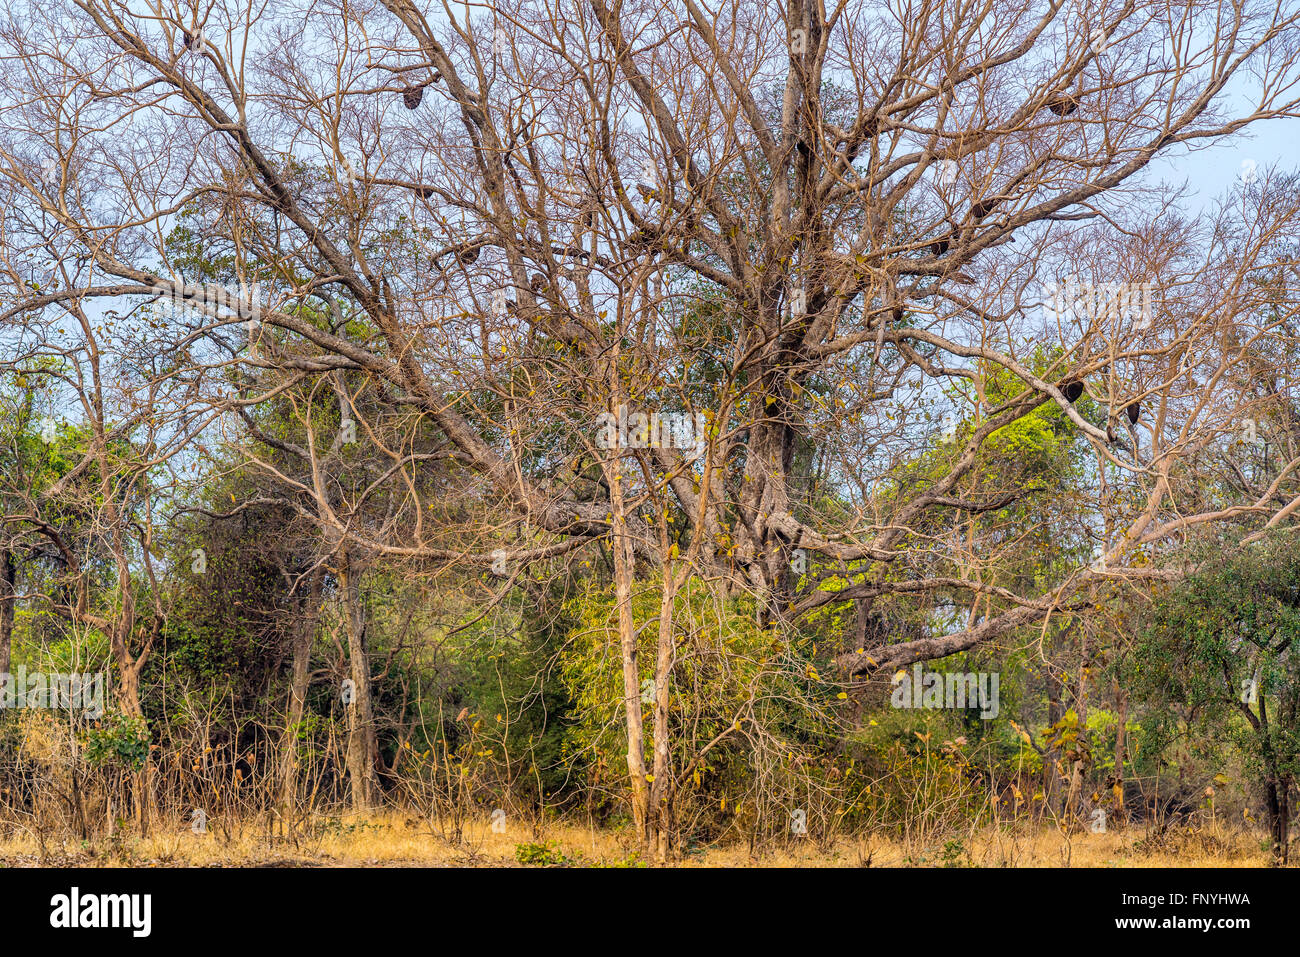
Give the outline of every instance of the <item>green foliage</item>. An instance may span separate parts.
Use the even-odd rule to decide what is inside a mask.
[[[150,734],[147,725],[143,718],[129,716],[123,713],[117,712],[105,716],[96,726],[86,730],[85,757],[91,766],[115,766],[131,770],[139,770],[143,768],[149,754]]]
[[[783,637],[757,626],[751,597],[731,597],[712,584],[692,577],[677,593],[672,607],[675,657],[668,702],[670,765],[680,777],[675,799],[682,815],[691,817],[700,835],[715,835],[727,826],[768,827],[788,835],[790,809],[806,802],[811,780],[840,772],[813,757],[833,739],[833,710],[842,704],[835,686],[822,679],[814,661],[816,640]],[[592,585],[568,605],[575,622],[560,658],[560,676],[572,699],[567,747],[567,760],[586,769],[590,789],[622,793],[627,781],[623,682],[613,588]],[[652,754],[654,657],[662,592],[661,578],[649,576],[635,583],[630,607],[638,641],[638,685],[648,754]],[[754,740],[762,740],[766,757],[754,757]]]
[[[707,741],[730,726],[738,708],[747,700],[768,658],[776,651],[773,638],[755,626],[752,605],[745,599],[725,599],[699,580],[691,579],[678,593],[673,609],[679,653],[669,705],[676,724],[689,722],[696,736]],[[616,780],[626,773],[617,756],[626,751],[618,727],[623,705],[623,678],[618,650],[617,611],[612,586],[591,586],[567,607],[575,622],[561,660],[560,676],[574,703],[570,751],[591,756],[596,768],[609,771]],[[632,616],[639,638],[639,687],[652,680],[660,595],[659,578],[636,582],[632,599]],[[652,704],[642,701],[648,727]]]
[[[1300,551],[1286,532],[1245,547],[1199,555],[1200,565],[1179,585],[1169,590],[1142,622],[1139,642],[1128,668],[1135,692],[1150,702],[1178,708],[1175,714],[1166,714],[1166,723],[1180,712],[1204,731],[1238,748],[1256,773],[1290,777],[1300,771],[1300,740],[1297,704],[1300,700],[1300,667],[1294,643],[1300,636]]]
[[[559,847],[558,842],[534,843],[523,842],[515,846],[515,857],[518,862],[526,866],[561,866],[573,863],[572,859],[568,858]]]
[[[245,695],[265,686],[266,651],[284,640],[278,622],[286,610],[284,569],[295,569],[303,560],[291,550],[297,538],[288,532],[292,524],[284,509],[262,507],[247,510],[230,520],[213,520],[203,516],[174,525],[168,562],[179,572],[172,594],[173,607],[167,621],[167,658],[155,663],[160,670],[164,664],[184,677],[197,679],[202,687],[215,686]],[[218,507],[223,494],[230,495],[233,482],[221,482],[210,488],[210,507]]]

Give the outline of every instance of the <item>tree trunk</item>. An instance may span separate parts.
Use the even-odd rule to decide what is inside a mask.
[[[1124,764],[1126,760],[1126,728],[1128,701],[1128,694],[1116,681],[1114,687],[1117,704],[1117,726],[1114,756],[1115,774],[1114,792],[1115,800],[1115,816],[1121,821],[1127,821],[1127,812],[1124,795]]]
[[[655,696],[653,734],[653,777],[651,796],[654,853],[657,862],[666,863],[670,851],[674,830],[673,802],[674,796],[674,771],[671,765],[669,741],[669,691],[675,654],[675,646],[673,625],[677,584],[674,563],[668,562],[665,567],[663,587],[660,607],[654,687]]]
[[[1289,861],[1289,802],[1290,780],[1284,776],[1279,783],[1278,794],[1278,814],[1274,834],[1274,841],[1277,846],[1280,858],[1280,863],[1285,866]]]
[[[355,811],[364,812],[373,808],[376,796],[375,761],[378,749],[374,724],[368,656],[366,647],[364,612],[360,601],[357,572],[352,568],[348,554],[345,549],[340,556],[338,579],[351,668],[351,700],[348,705],[349,734],[346,760],[351,784],[352,806]]]
[[[1089,748],[1087,725],[1089,697],[1088,679],[1090,648],[1089,636],[1085,630],[1081,640],[1081,656],[1075,709],[1077,717],[1077,734],[1073,748],[1074,752],[1067,801],[1067,814],[1072,818],[1082,817],[1090,810],[1088,801],[1084,800],[1084,774],[1088,764]]]
[[[1049,739],[1049,747],[1044,755],[1043,780],[1044,806],[1058,814],[1064,809],[1059,799],[1061,774],[1059,768],[1060,747],[1051,747]],[[1064,709],[1062,699],[1064,688],[1064,682],[1050,666],[1046,675],[1047,685],[1048,709],[1047,723],[1049,727],[1054,727],[1064,718]]]
[[[1289,855],[1289,780],[1271,774],[1265,781],[1267,814],[1268,812],[1273,861],[1277,865],[1286,865]]]
[[[649,840],[649,797],[644,748],[644,733],[641,706],[636,636],[631,604],[634,558],[626,522],[621,459],[617,451],[605,463],[605,473],[610,489],[615,589],[623,680],[624,706],[627,737],[627,758],[633,818],[639,845],[647,849]]]
[[[143,662],[138,660],[130,661],[119,658],[118,662],[119,672],[119,684],[117,696],[121,710],[126,715],[133,718],[144,717],[140,701],[139,680]]]
[[[119,707],[126,716],[133,718],[143,718],[139,689],[139,678],[144,662],[140,658],[133,661],[119,659],[119,672],[120,678],[118,692]],[[141,838],[147,837],[149,830],[149,809],[151,801],[151,752],[146,752],[143,766],[132,775],[132,794],[135,806],[137,829]]]
[[[294,626],[288,717],[283,739],[279,805],[286,810],[292,806],[297,796],[298,774],[299,732],[305,710],[305,700],[308,689],[310,656],[320,603],[322,572],[318,570],[313,575],[309,593],[304,602]]]
[[[15,615],[16,597],[16,568],[12,552],[8,548],[0,550],[0,674],[10,673],[12,635]]]

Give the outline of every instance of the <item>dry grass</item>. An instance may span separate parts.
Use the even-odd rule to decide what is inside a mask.
[[[288,838],[249,823],[228,828],[218,824],[205,834],[191,834],[187,821],[156,829],[147,839],[123,835],[94,842],[44,840],[24,829],[0,828],[0,866],[513,866],[519,866],[518,849],[535,861],[581,866],[636,866],[639,862],[626,833],[553,823],[539,831],[515,829],[496,834],[487,819],[468,823],[459,842],[448,840],[426,822],[390,814],[363,819],[337,818],[313,822],[309,837]],[[1082,833],[1067,835],[1051,829],[988,828],[949,837],[937,845],[913,846],[878,834],[822,846],[807,840],[752,858],[744,844],[692,849],[674,866],[695,867],[896,867],[925,866],[958,867],[1262,867],[1270,863],[1260,835],[1229,826],[1209,825],[1198,828],[1170,828],[1158,835],[1137,827],[1100,834]]]

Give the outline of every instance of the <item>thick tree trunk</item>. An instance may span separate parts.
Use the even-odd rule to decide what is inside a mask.
[[[1272,855],[1275,864],[1284,865],[1288,862],[1289,852],[1289,780],[1271,774],[1265,781],[1267,811],[1269,818],[1270,834],[1272,842]]]
[[[1286,865],[1289,861],[1289,802],[1290,780],[1284,777],[1279,783],[1278,794],[1278,815],[1274,832],[1274,841],[1278,849],[1281,864]]]
[[[143,661],[130,662],[119,658],[118,662],[119,674],[119,684],[117,694],[119,705],[123,713],[129,717],[143,717],[139,687],[140,672],[143,665]]]
[[[119,706],[125,715],[132,718],[143,718],[143,713],[140,700],[139,679],[144,664],[143,660],[127,661],[119,658],[119,679],[118,696]],[[138,834],[143,838],[149,834],[149,810],[151,802],[151,758],[147,752],[143,767],[132,775],[132,796],[134,801]]]
[[[789,402],[783,394],[769,394],[763,397],[769,419],[752,427],[746,455],[746,474],[739,505],[745,517],[734,524],[733,532],[737,538],[737,556],[745,565],[751,585],[761,598],[758,614],[758,624],[764,628],[780,617],[792,597],[792,581],[787,550],[769,536],[769,517],[789,510],[789,500],[786,484],[793,458],[793,432],[783,417],[789,413]]]
[[[368,655],[366,647],[364,611],[360,599],[357,572],[351,565],[346,549],[340,556],[338,580],[350,660],[352,685],[350,702],[348,706],[349,730],[347,757],[353,809],[360,812],[369,811],[375,804],[377,785],[375,774],[377,739],[374,723]]]
[[[317,621],[323,574],[318,570],[312,577],[310,588],[294,626],[288,716],[283,740],[279,803],[281,807],[287,809],[292,806],[297,796],[299,761],[299,746],[298,735],[305,711],[305,701],[308,689],[310,656]]]

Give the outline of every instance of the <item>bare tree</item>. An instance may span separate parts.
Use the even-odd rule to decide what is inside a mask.
[[[1151,163],[1296,111],[1296,16],[1283,3],[967,2],[696,4],[508,2],[424,9],[409,0],[307,7],[289,28],[259,8],[228,1],[194,9],[75,0],[40,11],[42,31],[9,20],[2,33],[8,96],[0,125],[6,205],[7,321],[73,309],[90,335],[95,300],[196,294],[166,236],[196,209],[198,240],[228,256],[232,282],[264,284],[259,300],[211,287],[168,333],[180,376],[225,412],[245,401],[219,386],[220,372],[242,365],[309,380],[344,373],[366,379],[388,404],[435,428],[489,521],[457,549],[418,519],[428,507],[415,486],[380,531],[337,521],[338,548],[431,562],[522,562],[606,538],[613,545],[631,800],[641,839],[665,851],[673,770],[667,752],[675,590],[691,575],[759,597],[762,625],[789,630],[829,603],[856,602],[863,620],[894,599],[938,596],[968,609],[961,624],[907,637],[866,631],[837,661],[850,674],[867,674],[972,648],[1096,601],[1101,583],[1160,575],[1152,553],[1201,525],[1284,523],[1300,501],[1289,438],[1228,504],[1204,497],[1197,479],[1225,439],[1294,405],[1279,357],[1289,350],[1296,297],[1275,250],[1296,209],[1266,169],[1212,218],[1193,222],[1150,178]],[[1026,496],[1027,488],[972,481],[999,431],[1046,407],[1056,407],[1093,451],[1090,519],[1069,551],[1094,555],[1053,580],[993,585],[987,572],[997,537],[976,520]],[[651,762],[646,762],[631,589],[645,567],[662,574]],[[623,430],[629,416],[656,412],[706,416],[701,454],[653,438],[653,419]],[[328,300],[346,300],[358,319],[338,325],[320,319]],[[601,414],[619,420],[619,441],[600,444]],[[1257,103],[1236,111],[1228,94],[1247,82]],[[906,465],[939,446],[922,481]],[[35,248],[55,253],[62,267],[30,262]],[[401,458],[395,478],[422,467]]]

